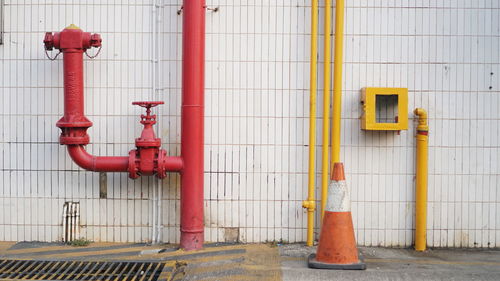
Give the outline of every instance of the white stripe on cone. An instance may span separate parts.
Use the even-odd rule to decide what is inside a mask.
[[[328,190],[327,205],[326,203],[325,211],[334,212],[350,212],[350,208],[349,191],[345,180],[340,181],[331,181]]]

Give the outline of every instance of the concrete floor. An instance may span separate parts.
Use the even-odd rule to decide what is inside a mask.
[[[363,247],[359,249],[366,262],[368,269],[364,271],[340,271],[311,269],[307,267],[307,258],[310,253],[314,253],[316,249],[297,244],[280,246],[280,251],[283,280],[368,280],[372,281],[385,280],[446,280],[451,281],[468,280],[500,280],[500,250],[456,249],[431,249],[423,253],[418,253],[411,249],[373,248]]]
[[[240,280],[262,280],[275,281],[282,280],[278,247],[265,244],[244,244],[206,243],[204,250],[187,252],[178,249],[176,245],[167,244],[149,245],[142,243],[95,243],[82,247],[75,247],[60,243],[26,242],[0,242],[0,281],[9,280],[18,280],[16,277],[30,275],[35,271],[42,279],[33,278],[29,280],[46,280],[46,272],[53,279],[66,279],[63,275],[50,275],[50,270],[42,267],[49,261],[54,262],[66,262],[62,265],[56,265],[51,267],[82,268],[87,266],[81,263],[98,262],[109,262],[119,266],[106,270],[75,274],[70,276],[90,276],[96,280],[114,280],[115,273],[113,269],[120,268],[119,264],[132,263],[143,264],[149,262],[162,263],[164,266],[157,280],[165,281],[184,280],[225,280],[229,281]],[[39,262],[39,268],[35,263],[28,265],[20,264],[23,260]],[[122,277],[128,273],[119,271]],[[77,277],[71,280],[82,280]]]
[[[364,271],[341,271],[310,269],[307,266],[307,257],[316,251],[315,247],[310,248],[300,244],[279,245],[273,244],[223,244],[218,243],[206,244],[205,249],[193,252],[187,252],[177,249],[176,245],[163,244],[157,245],[113,243],[93,243],[84,247],[74,247],[59,243],[21,242],[0,242],[0,280],[18,280],[7,277],[6,270],[2,265],[2,260],[63,261],[70,265],[74,263],[91,261],[130,262],[144,262],[148,261],[164,263],[165,266],[158,280],[267,280],[271,281],[280,280],[425,280],[500,280],[500,250],[454,249],[430,250],[424,253],[418,253],[410,249],[366,248],[360,248],[360,252],[365,259],[368,269]]]

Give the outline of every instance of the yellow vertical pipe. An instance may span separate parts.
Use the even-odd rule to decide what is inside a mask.
[[[332,121],[332,163],[341,162],[340,157],[341,124],[342,82],[343,60],[344,23],[344,0],[336,0],[335,40],[334,61],[334,89]]]
[[[426,251],[426,229],[427,207],[427,181],[428,175],[427,171],[428,159],[428,134],[429,128],[427,122],[427,114],[425,110],[417,107],[414,112],[419,118],[418,122],[416,138],[417,139],[416,150],[417,148],[416,157],[416,219],[415,242],[415,251]]]
[[[330,101],[330,81],[331,45],[331,11],[332,7],[331,0],[325,0],[325,9],[324,32],[325,37],[324,42],[324,86],[323,95],[324,99],[323,104],[323,127],[322,134],[323,132],[322,145],[322,171],[321,194],[321,222],[323,219],[324,209],[325,209],[328,190],[328,181],[329,167],[328,163],[329,149],[328,150],[329,142],[329,133]]]
[[[309,157],[308,180],[308,198],[303,202],[302,206],[307,209],[307,235],[306,246],[313,246],[314,234],[314,222],[315,200],[315,188],[314,184],[315,180],[315,152],[316,130],[316,94],[317,89],[316,85],[317,81],[317,48],[318,26],[318,0],[312,0],[311,13],[311,42],[310,65],[310,111],[309,144]]]

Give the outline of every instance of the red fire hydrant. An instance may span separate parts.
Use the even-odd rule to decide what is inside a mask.
[[[84,116],[83,53],[88,49],[94,47],[101,47],[101,38],[99,34],[93,34],[83,31],[75,25],[70,25],[62,31],[54,33],[47,32],[44,41],[46,50],[58,49],[63,53],[64,69],[64,115],[55,125],[61,129],[60,144],[67,145],[70,156],[78,165],[87,170],[103,172],[128,172],[130,177],[135,179],[142,175],[155,175],[159,178],[165,178],[168,171],[177,172],[182,171],[183,163],[181,157],[167,157],[167,150],[161,149],[161,139],[156,137],[152,126],[156,123],[156,115],[151,115],[151,108],[164,103],[162,101],[156,102],[141,101],[132,103],[146,108],[146,115],[141,115],[141,122],[144,126],[141,136],[136,139],[136,149],[130,151],[128,157],[104,156],[93,156],[86,152],[84,146],[90,142],[87,130],[93,123]]]
[[[89,143],[89,137],[86,132],[88,128],[92,126],[92,122],[86,118],[84,114],[83,86],[83,53],[88,49],[92,47],[101,47],[101,40],[100,34],[92,34],[88,32],[84,32],[76,26],[72,24],[60,32],[51,33],[47,31],[44,41],[46,50],[58,49],[64,54],[64,115],[56,124],[62,131],[60,138],[60,144],[73,145],[79,144],[84,145]]]

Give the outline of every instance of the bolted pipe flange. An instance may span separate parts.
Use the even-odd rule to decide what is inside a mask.
[[[157,177],[161,179],[165,178],[167,175],[167,151],[163,149],[160,149],[158,154],[157,163]]]
[[[60,136],[59,141],[61,145],[84,145],[89,144],[90,140],[89,136],[86,132],[88,127],[60,127],[61,131],[61,135]]]
[[[137,157],[137,150],[134,149],[134,150],[129,151],[129,156],[128,167],[129,177],[132,179],[136,179],[140,177],[139,170],[139,161],[140,161]]]

